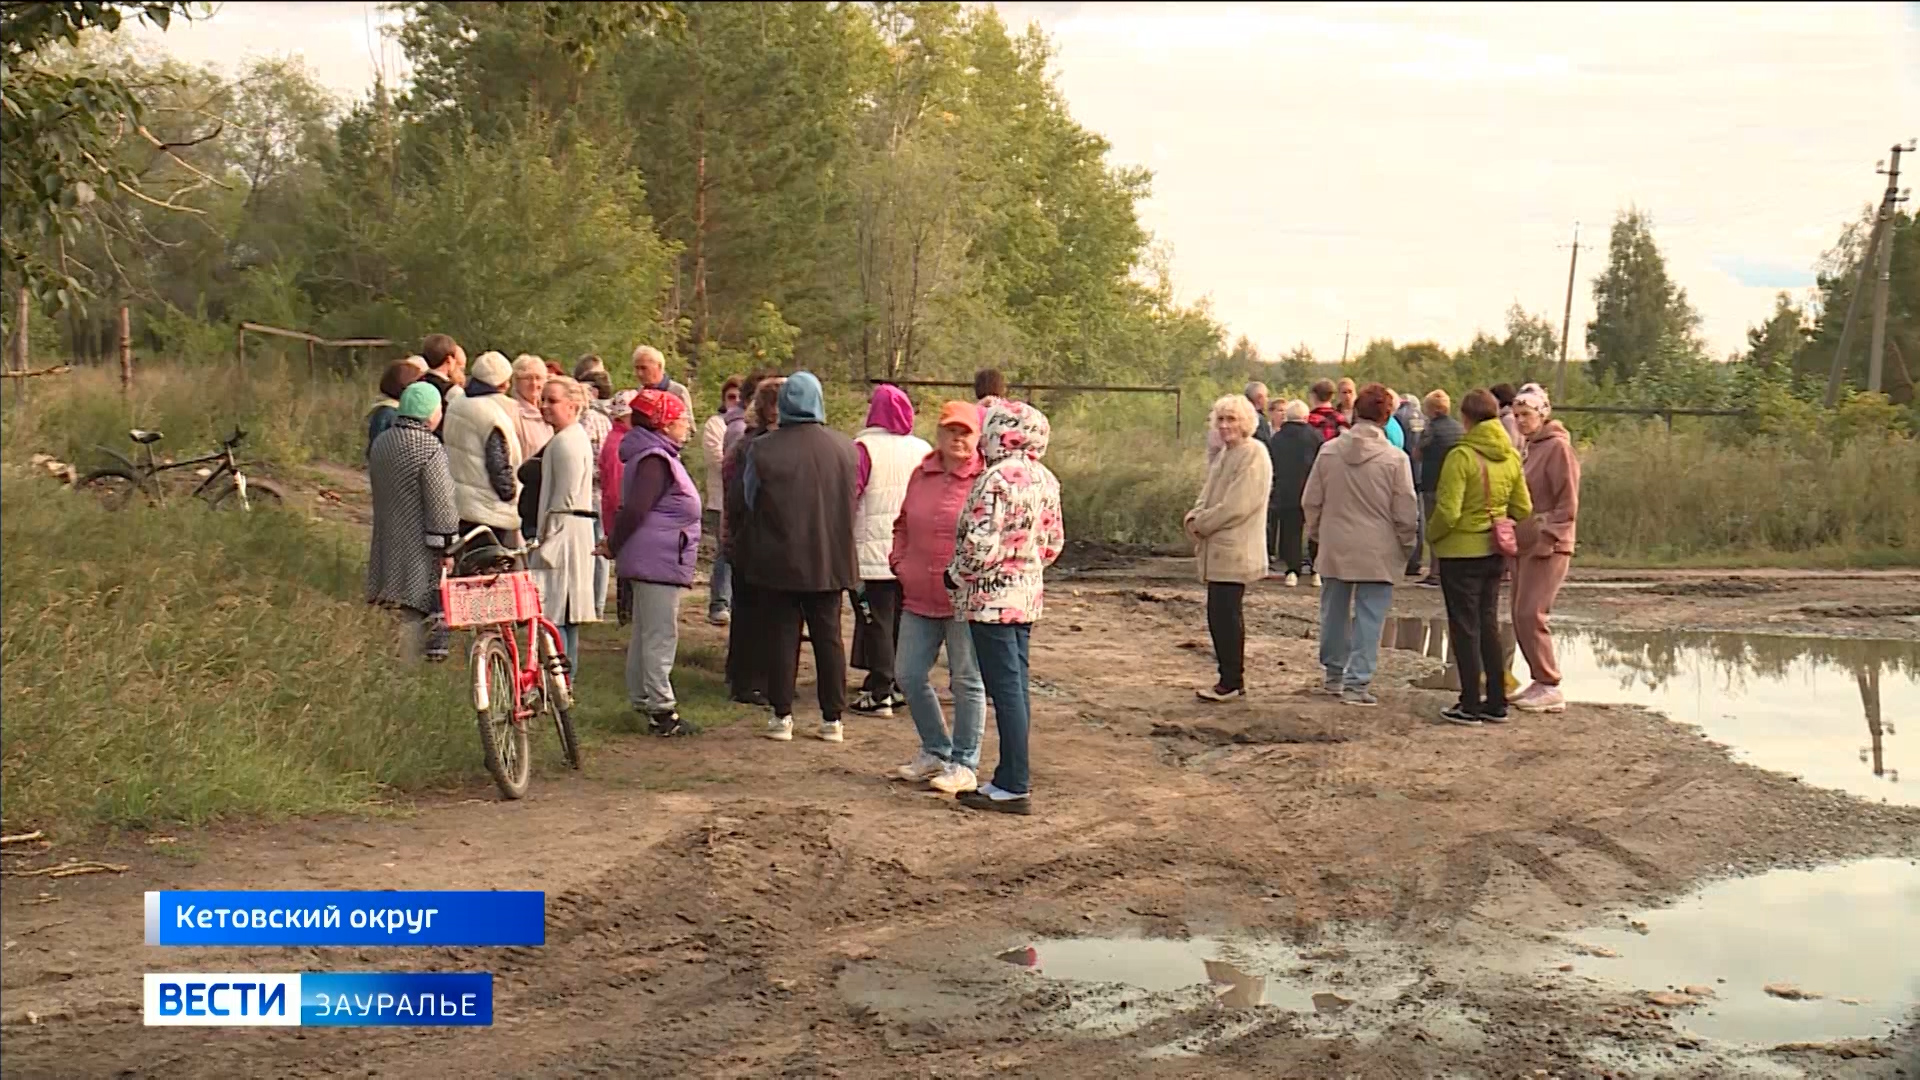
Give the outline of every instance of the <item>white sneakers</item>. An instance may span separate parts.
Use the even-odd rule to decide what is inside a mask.
[[[951,795],[976,791],[978,787],[978,779],[975,770],[966,766],[948,763],[921,750],[912,762],[898,767],[889,773],[890,778],[912,782],[926,782],[932,789]]]
[[[764,737],[774,741],[789,742],[793,740],[794,719],[790,716],[777,716],[769,720],[762,733]],[[844,743],[844,731],[842,723],[838,721],[822,721],[816,736],[823,741],[834,743]]]
[[[1558,686],[1535,682],[1510,702],[1513,708],[1525,712],[1559,713],[1565,711],[1566,705],[1563,693]]]
[[[1299,580],[1297,573],[1289,572],[1285,576],[1284,583],[1286,587],[1292,588],[1298,586]]]
[[[943,793],[956,795],[961,793],[977,791],[978,787],[977,775],[974,769],[963,765],[953,764],[946,764],[941,773],[928,781],[932,788]]]
[[[912,761],[897,768],[890,774],[893,778],[913,782],[930,780],[940,775],[946,769],[946,763],[939,758],[921,750]]]
[[[1322,581],[1321,576],[1318,572],[1312,573],[1312,587],[1317,589],[1322,587]]]

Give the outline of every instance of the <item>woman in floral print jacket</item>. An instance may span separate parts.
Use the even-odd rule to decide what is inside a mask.
[[[1000,754],[992,782],[958,796],[970,808],[1020,814],[1032,813],[1027,750],[1030,721],[1028,666],[1031,627],[1043,614],[1043,572],[1062,552],[1064,536],[1058,481],[1041,462],[1051,432],[1046,417],[1031,404],[998,398],[985,411],[979,447],[985,464],[958,516],[955,553],[946,576],[956,612],[968,621],[986,691],[994,707]]]

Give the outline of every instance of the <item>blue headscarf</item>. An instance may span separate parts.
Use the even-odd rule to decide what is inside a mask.
[[[778,414],[780,427],[786,427],[802,424],[825,424],[825,417],[823,392],[817,376],[803,370],[786,378],[778,399]],[[757,441],[746,446],[742,475],[744,501],[749,509],[755,506],[760,485],[755,462]]]
[[[783,426],[797,424],[826,422],[822,387],[816,376],[806,371],[800,371],[789,377],[782,387],[778,402],[779,423]]]

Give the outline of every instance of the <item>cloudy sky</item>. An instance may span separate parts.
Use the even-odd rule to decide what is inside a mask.
[[[1582,5],[1001,3],[1014,26],[1036,21],[1055,41],[1057,78],[1077,120],[1111,140],[1115,161],[1150,166],[1156,178],[1143,220],[1171,249],[1181,299],[1211,298],[1217,316],[1272,355],[1303,341],[1324,358],[1337,357],[1349,322],[1356,352],[1370,336],[1464,345],[1478,328],[1497,329],[1512,301],[1559,322],[1574,222],[1597,248],[1582,252],[1574,305],[1576,349],[1613,215],[1631,202],[1650,212],[1673,273],[1705,316],[1704,331],[1717,353],[1735,350],[1781,288],[1803,295],[1818,255],[1883,187],[1873,168],[1892,143],[1920,134],[1920,2],[1868,4]],[[186,60],[228,63],[250,54],[300,53],[343,96],[365,92],[378,62],[397,68],[398,49],[379,40],[375,3],[226,3],[211,20],[167,32],[163,45]]]

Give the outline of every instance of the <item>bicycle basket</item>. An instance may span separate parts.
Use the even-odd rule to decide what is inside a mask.
[[[486,576],[447,578],[442,586],[442,601],[447,623],[450,629],[526,621],[541,613],[540,596],[531,574],[525,570]]]

